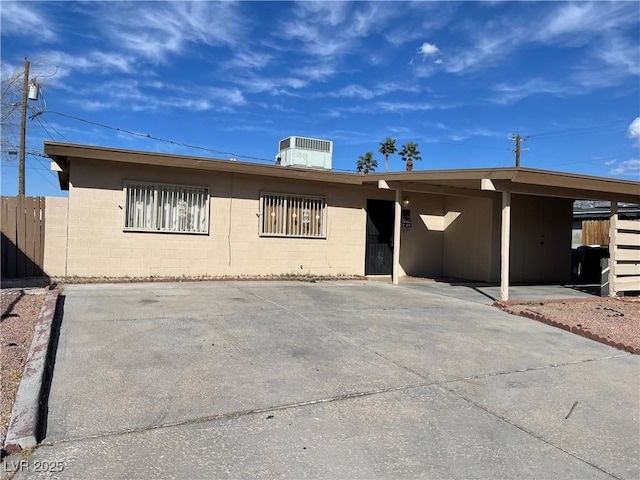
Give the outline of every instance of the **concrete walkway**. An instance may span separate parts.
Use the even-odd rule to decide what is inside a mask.
[[[51,478],[51,474],[35,471],[36,462],[59,462],[65,479],[232,478],[328,478],[332,479],[405,478],[640,478],[639,380],[640,358],[542,324],[506,314],[496,308],[405,285],[345,281],[313,283],[285,282],[227,282],[66,286],[64,313],[50,398],[47,439],[15,478]]]

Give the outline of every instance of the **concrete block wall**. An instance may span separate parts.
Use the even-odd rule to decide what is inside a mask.
[[[402,196],[410,201],[409,208],[411,216],[411,227],[401,232],[401,242],[400,259],[401,275],[421,276],[433,278],[442,276],[444,227],[446,221],[443,217],[444,197],[440,195],[419,194],[412,192],[405,192]]]
[[[365,210],[367,190],[346,186],[214,172],[194,171],[83,160],[77,162],[72,159],[69,200],[69,230],[67,274],[80,276],[143,277],[149,276],[260,275],[293,273],[312,274],[364,274]],[[125,180],[204,186],[209,188],[210,227],[208,235],[130,232],[123,232],[124,201],[123,186]],[[259,236],[259,198],[262,191],[327,196],[327,239],[276,238]]]
[[[68,198],[60,197],[45,197],[45,229],[44,262],[43,268],[45,275],[51,277],[61,277],[66,275],[67,251],[67,230]]]
[[[472,197],[446,196],[444,203],[445,214],[451,216],[452,221],[444,231],[443,266],[443,275],[463,279],[482,281],[491,281],[492,267],[492,236],[494,216],[493,215],[493,199]]]

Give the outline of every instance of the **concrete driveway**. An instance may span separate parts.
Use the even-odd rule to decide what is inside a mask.
[[[68,286],[50,398],[47,438],[31,458],[32,467],[38,462],[58,462],[64,470],[59,478],[81,479],[162,478],[532,478],[640,478],[639,357],[536,322],[506,314],[493,307],[413,288],[373,282],[214,282]],[[32,468],[20,472],[17,478],[46,477]]]

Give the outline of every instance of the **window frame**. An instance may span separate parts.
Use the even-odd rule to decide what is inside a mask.
[[[327,239],[328,204],[326,195],[316,195],[293,193],[289,193],[265,191],[260,193],[259,206],[259,236],[262,237],[311,239]],[[278,233],[273,233],[265,232],[265,199],[269,197],[277,197],[285,199],[287,203],[285,210],[290,208],[290,201],[295,198],[302,199],[306,201],[317,202],[321,202],[322,209],[321,234],[316,235],[304,234]],[[286,219],[286,213],[282,216]]]
[[[124,180],[123,185],[123,197],[124,209],[122,225],[123,232],[157,233],[166,234],[205,235],[209,235],[210,229],[210,201],[209,186],[195,185],[176,184],[148,181]],[[201,190],[204,197],[203,202],[205,218],[204,221],[206,231],[171,230],[158,228],[158,193],[164,187],[171,189],[188,189]],[[155,228],[135,227],[126,226],[129,213],[128,196],[130,186],[143,186],[149,188],[153,188],[154,204],[153,208],[156,213],[154,220]]]

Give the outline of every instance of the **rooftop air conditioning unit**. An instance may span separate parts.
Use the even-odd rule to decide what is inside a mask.
[[[326,169],[330,170],[332,167],[332,161],[333,143],[332,141],[295,136],[291,136],[280,141],[279,146],[279,151],[276,162],[283,166],[290,166]]]

